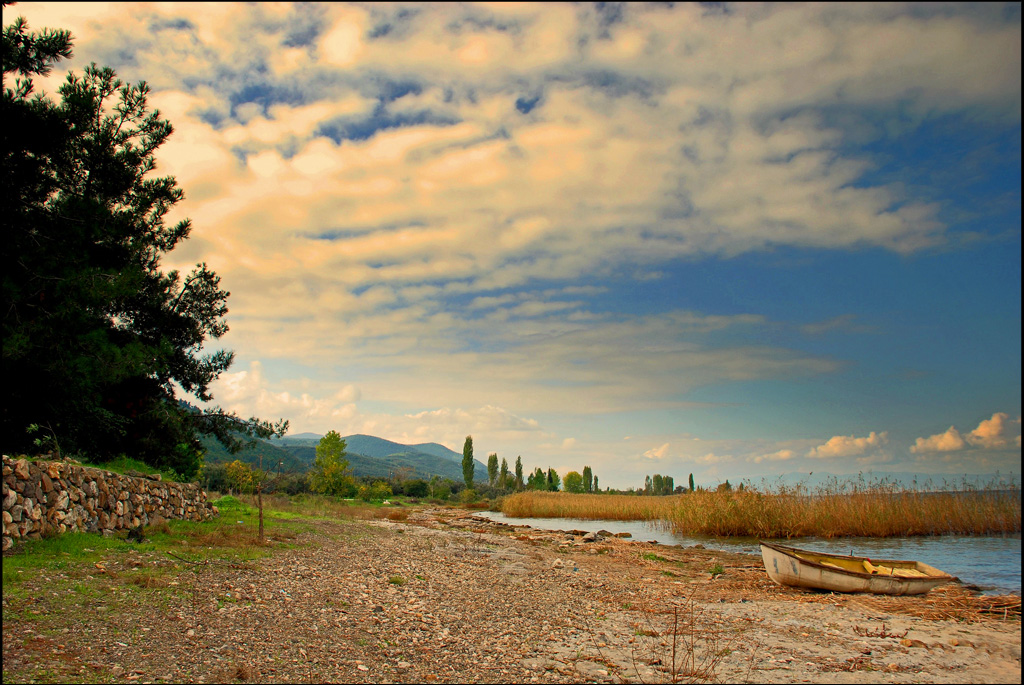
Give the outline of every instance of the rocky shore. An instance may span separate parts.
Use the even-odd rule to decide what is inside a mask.
[[[123,608],[113,616],[101,606],[66,628],[33,634],[4,610],[4,682],[20,682],[28,664],[46,654],[68,679],[125,682],[674,682],[1020,682],[1020,615],[996,616],[991,601],[955,584],[920,597],[886,598],[809,593],[780,587],[768,580],[758,557],[693,548],[669,547],[597,535],[589,537],[505,526],[456,509],[413,510],[404,521],[322,522],[269,557],[240,565],[209,565],[172,574],[181,599]],[[116,575],[174,563],[154,553],[134,552],[103,571]]]

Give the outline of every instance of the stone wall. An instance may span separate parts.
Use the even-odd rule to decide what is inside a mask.
[[[160,518],[202,521],[218,516],[217,509],[207,501],[206,494],[197,484],[164,482],[159,475],[137,477],[119,474],[100,469],[84,467],[70,462],[17,460],[3,455],[3,477],[3,528],[2,547],[5,552],[19,539],[37,539],[45,534],[81,531],[102,533],[145,525]]]

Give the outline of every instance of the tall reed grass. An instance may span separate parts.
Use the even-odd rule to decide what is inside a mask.
[[[1001,483],[978,489],[965,485],[931,492],[887,482],[866,483],[834,481],[812,490],[799,486],[763,491],[751,488],[731,492],[703,491],[664,497],[526,492],[504,498],[502,513],[517,517],[556,517],[593,519],[665,521],[676,534],[776,538],[815,536],[827,538],[853,536],[886,537],[950,534],[972,535],[1021,533],[1021,497],[1018,485]]]

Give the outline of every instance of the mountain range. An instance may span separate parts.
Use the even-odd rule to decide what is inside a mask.
[[[354,476],[389,478],[402,471],[406,478],[428,479],[435,475],[458,481],[462,480],[462,454],[437,443],[425,443],[406,445],[373,436],[358,434],[344,437],[350,472]],[[264,469],[275,470],[278,465],[283,472],[305,472],[314,465],[316,448],[322,436],[314,433],[303,433],[259,442],[256,446],[232,456],[214,438],[202,441],[207,449],[207,461],[211,463],[229,462],[235,459],[257,466],[261,455]],[[487,482],[487,466],[475,459],[474,481]]]

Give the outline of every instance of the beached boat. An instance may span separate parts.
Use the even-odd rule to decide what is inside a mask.
[[[941,584],[954,580],[953,576],[921,562],[893,560],[872,560],[866,557],[833,555],[825,553],[809,551],[761,541],[760,545],[764,564],[770,579],[782,585],[851,593],[860,592],[891,595],[905,595],[922,594]]]

